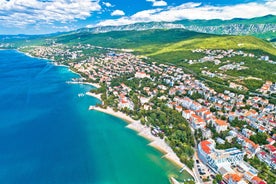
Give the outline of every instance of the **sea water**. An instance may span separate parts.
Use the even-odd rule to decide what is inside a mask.
[[[165,184],[169,183],[168,177],[172,175],[181,179],[189,177],[187,173],[180,174],[179,169],[163,158],[161,153],[148,145],[148,141],[141,137],[135,132],[127,128],[125,122],[115,117],[95,111],[89,111],[88,106],[97,104],[99,100],[89,96],[77,94],[84,94],[93,87],[86,85],[65,83],[78,76],[67,69],[69,68],[55,66],[46,60],[30,57],[14,50],[0,50],[0,183],[6,184],[21,183],[78,184],[142,184]]]

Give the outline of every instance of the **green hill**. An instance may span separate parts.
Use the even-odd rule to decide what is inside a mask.
[[[213,35],[207,34],[199,33],[182,29],[169,29],[167,30],[157,30],[135,31],[116,31],[104,33],[96,33],[98,34],[87,32],[76,33],[71,34],[63,35],[56,37],[57,42],[60,43],[72,44],[81,43],[89,43],[94,45],[106,47],[121,48],[129,48],[133,49],[141,47],[147,45],[151,45],[156,44],[160,45],[171,43],[175,43],[183,40],[187,40],[192,38],[205,37],[209,37]]]
[[[225,49],[246,50],[250,50],[253,52],[259,52],[270,55],[272,58],[276,56],[276,49],[270,42],[251,36],[238,36],[216,35],[195,32],[182,29],[152,29],[154,30],[134,31],[116,31],[104,33],[78,32],[80,33],[65,33],[58,35],[41,36],[39,37],[24,38],[15,42],[17,47],[21,46],[40,45],[49,45],[53,41],[57,43],[68,44],[66,45],[88,44],[105,47],[133,49],[138,54],[152,57],[154,59],[161,61],[175,62],[183,60],[183,58],[190,59],[196,59],[201,57],[202,55],[190,52],[194,49]]]
[[[256,51],[268,53],[272,55],[276,56],[276,50],[270,43],[254,37],[252,36],[214,36],[210,37],[200,38],[195,38],[187,40],[182,41],[164,46],[157,51],[151,53],[147,55],[149,56],[159,58],[163,58],[167,55],[166,59],[170,55],[175,55],[174,58],[180,60],[184,58],[186,53],[191,50],[196,49],[223,49],[246,50],[250,50],[255,53]],[[141,51],[146,50],[147,47],[152,50],[156,50],[151,48],[155,45],[151,46],[147,46],[137,49]],[[183,52],[183,54],[180,53]]]
[[[203,49],[232,49],[260,51],[272,55],[276,56],[276,49],[269,42],[250,36],[221,36],[209,34],[199,33],[182,29],[170,29],[166,30],[156,30],[134,31],[125,31],[101,33],[95,34],[87,32],[61,35],[53,38],[59,43],[70,44],[87,43],[98,46],[116,48],[123,48],[132,49],[140,54],[153,57],[157,59],[165,59],[169,60],[182,59],[194,49],[202,48]]]

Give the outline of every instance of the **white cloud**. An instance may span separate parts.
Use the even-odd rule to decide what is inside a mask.
[[[116,10],[112,12],[111,15],[112,16],[124,16],[125,15],[124,11],[120,10]]]
[[[4,0],[0,0],[0,24],[7,26],[22,26],[39,23],[40,24],[50,24],[55,22],[66,23],[74,21],[78,19],[84,19],[91,16],[92,12],[101,10],[101,6],[99,4],[99,0],[92,1],[90,0],[59,0],[51,1],[29,0],[12,0],[8,1]]]
[[[115,6],[110,3],[108,2],[103,2],[103,5],[107,7],[112,7]]]
[[[192,19],[190,20],[199,19],[204,19],[208,20],[213,19],[221,19],[226,20],[236,18],[251,18],[255,17],[264,16],[270,14],[276,15],[276,1],[272,0],[268,0],[261,3],[255,2],[240,4],[224,6],[218,6],[204,5],[204,6],[200,3],[192,3],[194,2],[187,3],[177,6],[147,10],[142,11],[135,14],[129,17],[124,17],[117,19],[112,19],[103,21],[98,24],[102,26],[109,25],[122,25],[131,24],[139,22],[153,22],[151,21],[158,22],[165,21],[169,22],[184,19]],[[153,3],[156,0],[146,0]]]
[[[167,6],[167,2],[163,0],[146,0],[147,2],[151,2],[154,4],[152,6],[156,7],[159,6]]]
[[[166,2],[162,0],[160,1],[155,1],[153,2],[153,6],[156,6],[154,7],[159,6],[167,6],[167,2]]]

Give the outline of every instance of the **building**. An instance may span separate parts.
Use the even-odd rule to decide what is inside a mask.
[[[127,108],[131,110],[135,109],[134,108],[134,106],[133,102],[128,99],[124,94],[120,94],[119,97],[119,102],[118,106],[120,109]]]
[[[209,166],[213,171],[218,172],[218,170],[220,167],[224,167],[228,165],[236,165],[243,161],[243,152],[236,148],[231,148],[224,150],[219,150],[215,149],[215,141],[211,139],[206,140],[202,141],[198,144],[198,154],[199,158],[203,161],[203,163]]]
[[[190,110],[185,110],[183,112],[182,110],[182,115],[185,119],[189,120],[187,119],[190,119],[191,115],[195,114],[195,112]]]
[[[254,176],[251,181],[252,184],[266,184],[266,182],[257,176]]]
[[[227,173],[229,174],[227,174],[224,176],[223,177],[224,181],[228,182],[226,183],[229,184],[248,184],[241,178],[243,177],[241,177],[237,174]]]
[[[145,73],[146,72],[136,72],[135,74],[135,78],[150,78],[150,75]]]
[[[191,126],[195,129],[204,129],[206,126],[206,122],[199,116],[195,114],[192,114],[190,118]]]
[[[216,130],[218,133],[224,131],[226,131],[228,127],[228,125],[226,121],[218,119],[213,119],[212,123],[213,125],[214,127],[215,125]]]

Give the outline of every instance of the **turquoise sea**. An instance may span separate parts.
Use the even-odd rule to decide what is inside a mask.
[[[88,110],[89,105],[97,104],[98,100],[88,96],[79,97],[78,94],[88,92],[92,87],[87,85],[67,84],[66,82],[77,76],[69,71],[66,67],[58,67],[43,59],[32,58],[13,50],[0,50],[0,183],[11,184],[15,183],[26,184],[32,183],[37,184],[44,183],[55,184],[95,184],[169,184],[168,176],[174,175],[181,178],[188,177],[184,174],[179,174],[179,169],[163,158],[161,153],[148,145],[148,141],[141,137],[135,132],[127,128],[125,122],[112,116],[98,112]]]

